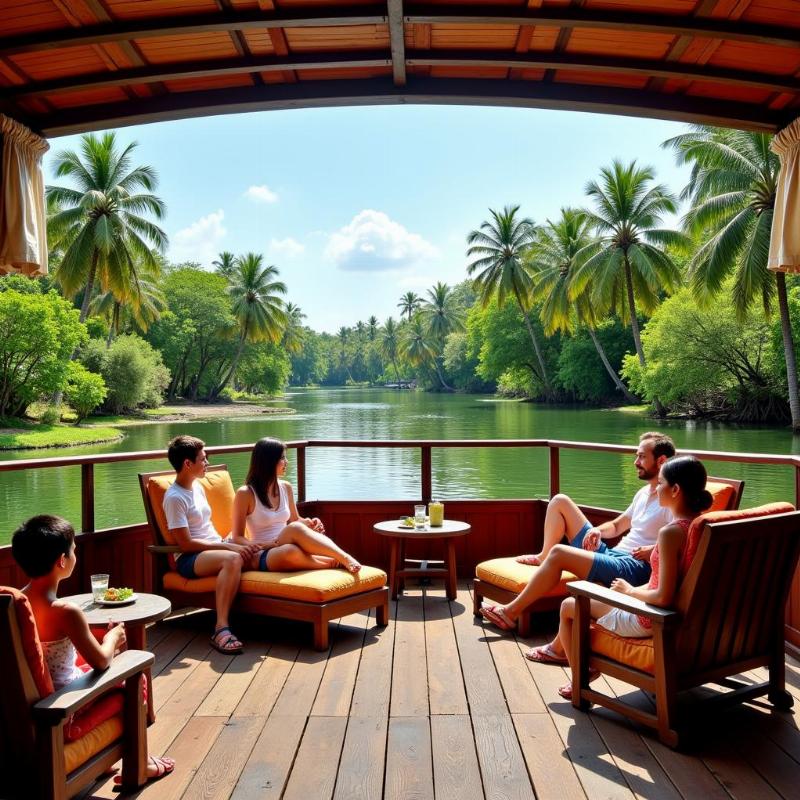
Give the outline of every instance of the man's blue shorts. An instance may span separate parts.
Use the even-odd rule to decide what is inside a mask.
[[[197,578],[194,568],[195,562],[200,552],[195,552],[193,553],[182,553],[177,556],[175,564],[177,572],[186,579],[190,579]]]
[[[636,559],[629,553],[610,548],[601,540],[598,550],[593,553],[594,557],[592,566],[586,580],[601,583],[608,587],[615,578],[622,578],[635,587],[645,584],[649,581],[651,570],[649,562]],[[582,548],[582,543],[586,534],[593,526],[587,521],[570,542],[571,547]]]

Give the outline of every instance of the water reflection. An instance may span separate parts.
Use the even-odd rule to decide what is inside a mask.
[[[698,449],[783,453],[800,453],[800,440],[783,430],[673,421],[662,424],[626,412],[545,407],[521,402],[497,402],[485,396],[434,395],[405,391],[363,390],[312,390],[291,392],[285,401],[297,414],[202,422],[169,422],[128,428],[124,441],[62,450],[19,451],[1,456],[8,459],[161,449],[177,432],[198,435],[211,445],[253,442],[266,434],[284,439],[469,439],[544,438],[632,444],[645,429],[658,427],[673,435],[679,446]],[[322,448],[307,451],[307,496],[312,499],[415,499],[420,493],[420,453],[418,449]],[[506,448],[493,450],[442,448],[433,450],[433,493],[443,499],[545,497],[549,487],[547,451],[540,449]],[[0,474],[0,541],[7,541],[10,531],[28,515],[47,512],[64,515],[77,522],[80,518],[80,468],[75,467]],[[567,450],[561,452],[562,490],[587,503],[623,509],[640,485],[630,456]],[[144,519],[136,472],[169,468],[166,460],[95,466],[97,527],[138,522]],[[791,468],[708,463],[709,473],[746,480],[744,502],[749,505],[794,497],[794,482]],[[236,483],[242,482],[248,463],[247,454],[220,457],[228,466]],[[296,466],[290,457],[289,476],[295,481]]]

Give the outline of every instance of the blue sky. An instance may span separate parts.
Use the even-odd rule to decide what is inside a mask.
[[[658,179],[678,193],[688,175],[659,144],[686,128],[678,123],[579,113],[502,108],[410,105],[281,111],[203,118],[118,129],[120,142],[138,141],[133,161],[155,166],[160,180],[157,192],[167,204],[168,214],[162,225],[170,237],[169,258],[174,261],[197,261],[207,268],[220,250],[260,252],[278,268],[289,289],[287,298],[302,307],[312,328],[331,332],[374,314],[382,321],[397,313],[399,295],[411,289],[421,295],[439,279],[452,284],[466,278],[465,237],[488,216],[488,208],[519,203],[523,213],[538,222],[557,216],[562,205],[583,205],[585,184],[616,157],[654,166]],[[78,136],[54,139],[44,163],[48,182],[54,152],[78,146]]]

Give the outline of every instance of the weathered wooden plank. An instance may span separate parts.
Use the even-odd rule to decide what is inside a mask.
[[[234,658],[231,664],[195,712],[195,716],[230,716],[246,692],[261,664],[265,661],[269,646],[266,642],[249,639],[244,653]]]
[[[209,640],[208,638],[191,630],[183,629],[174,629],[169,631],[168,635],[150,648],[156,657],[151,672],[154,677],[162,672],[174,660],[176,656],[196,638]]]
[[[287,781],[307,719],[305,715],[280,716],[273,715],[268,719],[245,764],[230,800],[278,800],[281,796]]]
[[[370,616],[362,612],[342,618],[335,631],[331,650],[315,701],[311,711],[312,716],[330,717],[332,716],[347,717],[350,709],[356,679],[365,636],[365,629]]]
[[[429,698],[431,715],[450,714],[463,715],[468,713],[465,689],[460,669],[454,669],[459,662],[459,656],[451,614],[452,610],[451,605],[446,598],[444,588],[426,591],[424,603]]]
[[[388,726],[388,715],[384,714],[376,717],[350,717],[342,750],[334,796],[334,800],[377,800],[382,797]]]
[[[397,603],[395,627],[395,642],[392,675],[401,678],[392,682],[391,703],[391,716],[406,717],[418,716],[425,717],[429,712],[426,665],[425,630],[422,591],[415,588],[407,591]]]
[[[347,724],[347,718],[342,716],[329,717],[313,716],[309,718],[301,741],[299,750],[283,796],[284,800],[306,800],[312,797],[316,800],[328,800],[333,794],[340,754]]]
[[[203,800],[228,800],[237,783],[250,754],[264,727],[264,719],[257,717],[240,717],[228,720],[223,730],[208,753],[194,777],[188,785],[184,797],[189,798],[203,798]]]
[[[363,648],[351,706],[350,717],[378,719],[387,717],[391,695],[392,671],[395,631],[395,615],[393,612],[386,628],[368,627]]]
[[[584,791],[550,715],[546,713],[535,714],[513,714],[512,719],[522,751],[536,794],[537,800],[585,800],[587,796]]]
[[[435,795],[438,800],[483,800],[484,796],[470,718],[467,714],[431,716],[431,734]]]
[[[434,796],[429,719],[421,716],[409,717],[398,717],[394,716],[389,719],[385,788],[385,800],[433,800]]]
[[[326,664],[328,653],[308,650],[301,650],[290,672],[274,705],[271,715],[281,716],[308,715],[313,704]]]
[[[158,710],[179,690],[198,666],[206,661],[211,651],[207,637],[199,636],[193,640],[157,675],[153,679],[153,692],[154,708]]]
[[[288,644],[278,644],[272,646],[261,664],[238,705],[234,711],[232,716],[267,716],[275,703],[298,656],[299,648]]]
[[[545,705],[530,672],[527,668],[523,652],[530,647],[526,642],[518,641],[509,633],[501,634],[486,625],[484,632],[505,697],[510,713],[543,713],[546,709]]]
[[[473,717],[475,744],[482,773],[485,795],[490,798],[497,797],[524,800],[529,800],[533,794],[533,790],[519,743],[510,716],[506,713],[497,715],[481,714]]]

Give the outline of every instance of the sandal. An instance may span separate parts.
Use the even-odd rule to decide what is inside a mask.
[[[532,647],[524,653],[524,657],[529,660],[537,663],[541,663],[561,665],[568,665],[568,659],[564,656],[559,655],[553,648],[551,642],[542,646]]]
[[[175,765],[175,761],[171,758],[148,755],[148,767],[153,767],[156,774],[147,776],[148,782],[156,781],[173,772]],[[113,780],[115,785],[122,785],[122,775],[116,775]]]
[[[567,700],[572,700],[573,691],[572,682],[558,688],[557,693],[563,698]],[[600,671],[592,669],[589,673],[588,683],[592,682],[600,677]]]
[[[541,566],[542,560],[539,556],[534,554],[524,555],[518,556],[515,560],[519,563],[524,565],[535,566]]]
[[[226,626],[216,630],[210,640],[211,646],[220,653],[228,655],[234,655],[243,653],[243,645],[233,633],[230,628]],[[227,635],[221,637],[226,631]]]
[[[502,630],[510,631],[516,629],[516,622],[510,619],[503,608],[504,607],[485,604],[481,605],[480,614],[491,623]]]

